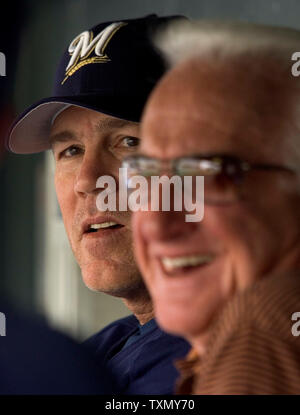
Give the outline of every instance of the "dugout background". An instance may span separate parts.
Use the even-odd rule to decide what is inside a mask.
[[[120,300],[101,294],[90,292],[81,281],[80,272],[74,260],[67,241],[56,200],[53,184],[53,165],[50,152],[44,154],[28,156],[6,155],[0,169],[0,220],[0,292],[16,305],[26,311],[43,314],[54,326],[59,327],[79,339],[86,337],[115,319],[129,313]],[[14,81],[9,84],[9,94],[18,113],[34,102],[50,94],[56,65],[64,49],[77,34],[98,23],[104,21],[135,17],[153,13],[161,15],[182,14],[192,18],[218,18],[237,19],[255,22],[289,26],[300,29],[300,4],[299,0],[128,0],[25,0],[9,2],[15,9],[21,11],[21,19],[16,20],[14,13],[5,14],[5,8],[1,13],[2,22],[7,18],[11,33],[20,27],[21,33],[18,47],[13,46],[15,67],[10,69],[10,77],[15,74]]]

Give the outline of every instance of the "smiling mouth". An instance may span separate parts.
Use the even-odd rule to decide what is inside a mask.
[[[94,233],[100,231],[98,230],[105,231],[114,229],[118,229],[124,226],[115,222],[103,222],[103,223],[96,224],[98,223],[93,224],[92,223],[86,232],[87,233]]]
[[[204,266],[209,264],[213,261],[214,257],[213,255],[188,255],[190,256],[167,257],[162,257],[161,262],[164,270],[169,274],[175,274],[183,271],[187,271],[197,267]]]

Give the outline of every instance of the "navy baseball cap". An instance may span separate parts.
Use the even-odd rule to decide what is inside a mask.
[[[181,16],[173,16],[159,17],[154,14],[142,18],[103,23],[81,33],[73,39],[64,53],[57,69],[52,96],[41,100],[30,107],[20,115],[11,128],[6,143],[7,147],[11,152],[23,154],[40,152],[50,148],[49,135],[52,124],[57,115],[69,106],[73,105],[98,111],[105,114],[130,121],[139,122],[145,102],[152,89],[165,70],[165,66],[162,58],[157,51],[151,41],[154,32],[172,20],[185,18]]]

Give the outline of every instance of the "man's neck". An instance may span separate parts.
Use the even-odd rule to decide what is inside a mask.
[[[150,297],[147,291],[145,291],[130,297],[131,298],[123,298],[123,301],[126,306],[135,316],[138,320],[141,325],[145,324],[153,318],[154,314],[152,302]]]

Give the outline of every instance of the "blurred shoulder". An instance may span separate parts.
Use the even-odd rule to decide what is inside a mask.
[[[263,278],[241,294],[234,296],[226,305],[216,321],[214,328],[220,333],[227,333],[238,330],[247,326],[256,327],[266,332],[270,331],[291,340],[291,335],[292,317],[295,312],[300,312],[300,271],[292,271],[294,272],[268,275]]]
[[[234,296],[221,311],[212,328],[209,346],[205,358],[198,369],[194,389],[194,393],[205,394],[300,394],[300,345],[299,341],[300,329],[300,271],[291,273],[266,276],[241,294]],[[299,323],[292,318],[296,315]]]

